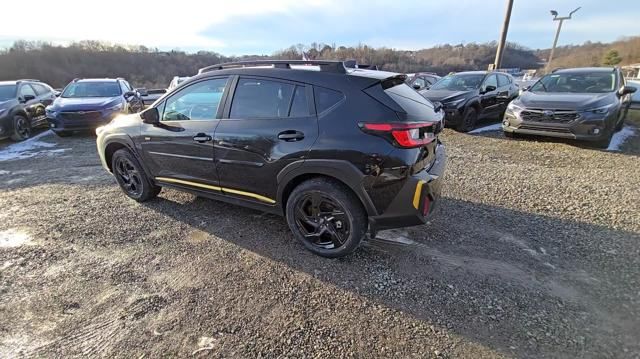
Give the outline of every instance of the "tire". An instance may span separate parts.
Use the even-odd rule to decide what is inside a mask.
[[[477,113],[476,109],[472,107],[468,107],[464,112],[461,122],[458,125],[456,129],[460,132],[468,132],[474,129],[476,125],[477,121]]]
[[[304,182],[295,187],[288,199],[286,206],[286,218],[289,226],[294,235],[308,250],[317,255],[329,258],[343,257],[353,252],[359,245],[366,234],[367,228],[367,217],[364,209],[360,201],[350,189],[338,181],[326,178],[315,178]]]
[[[616,124],[615,131],[616,132],[622,130],[622,129],[624,126],[624,118],[623,118]]]
[[[162,188],[152,183],[135,157],[128,149],[120,149],[113,154],[112,161],[112,170],[113,174],[124,193],[129,197],[139,202],[144,202],[154,198],[159,194]]]
[[[70,131],[54,131],[55,134],[60,137],[70,137],[73,133]]]
[[[503,131],[503,132],[505,136],[505,137],[510,138],[518,138],[520,137],[519,134],[518,134],[514,132],[509,132]]]
[[[21,141],[25,140],[29,138],[31,134],[31,124],[28,118],[21,115],[15,115],[13,123],[13,132],[10,138],[14,141]]]

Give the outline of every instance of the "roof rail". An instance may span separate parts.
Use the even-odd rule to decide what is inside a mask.
[[[345,65],[340,61],[312,60],[255,60],[253,61],[243,61],[223,63],[209,66],[199,69],[198,74],[230,68],[261,66],[265,66],[272,65],[276,68],[290,69],[292,65],[312,65],[319,66],[321,71],[340,73],[346,73]]]
[[[557,67],[559,68],[555,68],[550,72],[553,73],[554,73],[558,71],[564,69],[561,67]]]
[[[378,69],[377,65],[365,64],[358,64],[356,60],[350,59],[352,60],[347,60],[343,62],[343,63],[346,68],[361,69],[378,70]]]
[[[40,80],[36,79],[20,79],[15,82],[18,82],[28,81],[31,82],[41,82]]]

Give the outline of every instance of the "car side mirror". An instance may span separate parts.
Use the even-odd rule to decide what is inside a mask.
[[[154,107],[151,107],[141,113],[140,115],[142,119],[144,124],[158,125],[160,122],[158,109]]]
[[[138,88],[134,90],[141,96],[147,96],[148,94],[148,92],[146,88]]]
[[[421,86],[419,84],[415,83],[411,86],[416,90],[422,89],[421,88]]]
[[[531,87],[532,86],[526,86],[522,89],[523,93],[525,91],[529,91]]]
[[[21,102],[25,103],[29,101],[34,100],[36,97],[33,95],[24,95]]]
[[[488,85],[484,87],[483,93],[486,93],[494,91],[498,88],[497,87],[492,85]]]
[[[637,88],[630,86],[625,86],[621,88],[620,88],[618,92],[619,97],[620,96],[623,96],[629,94],[635,93],[637,90]]]
[[[54,91],[54,96],[56,97],[60,97],[61,93],[61,91],[56,91],[58,90]]]
[[[132,91],[128,91],[124,93],[124,97],[131,97],[136,96],[136,92]]]

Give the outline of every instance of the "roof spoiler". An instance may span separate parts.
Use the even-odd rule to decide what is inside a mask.
[[[346,74],[346,68],[344,63],[340,61],[310,60],[256,60],[254,61],[243,61],[223,63],[205,67],[198,70],[198,74],[202,74],[208,72],[232,68],[252,67],[259,66],[273,66],[274,68],[291,69],[291,65],[304,65],[319,66],[321,71]]]

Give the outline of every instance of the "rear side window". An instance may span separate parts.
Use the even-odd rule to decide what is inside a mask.
[[[33,83],[35,84],[31,84],[31,85],[37,94],[39,96],[41,96],[50,93],[51,91],[49,88],[41,84],[39,84]]]
[[[332,107],[338,103],[344,98],[343,94],[337,91],[321,87],[314,87],[314,91],[316,110],[318,114],[322,113]]]
[[[289,117],[302,117],[309,116],[309,106],[307,101],[306,90],[305,86],[296,86],[289,115]]]
[[[238,82],[233,98],[230,114],[230,118],[283,118],[288,117],[292,97],[294,90],[294,85],[277,81],[258,79],[241,78]]]
[[[498,86],[501,87],[509,85],[511,82],[507,76],[503,75],[498,75]]]

